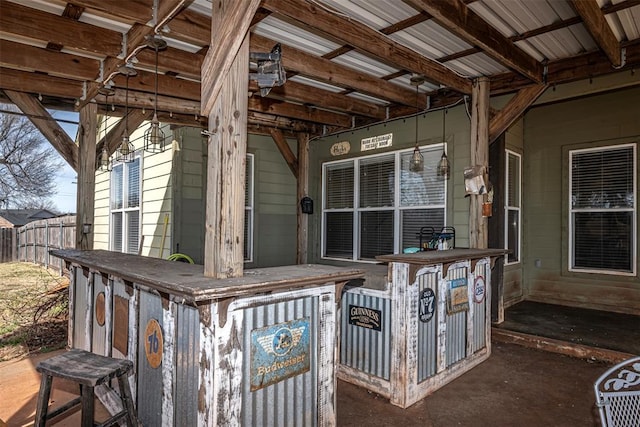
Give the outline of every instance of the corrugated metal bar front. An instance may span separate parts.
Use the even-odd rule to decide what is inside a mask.
[[[91,343],[89,340],[90,336],[91,323],[87,321],[87,311],[90,308],[92,299],[89,295],[91,294],[91,289],[89,285],[89,277],[85,275],[85,271],[88,275],[88,270],[84,270],[81,266],[73,266],[74,282],[74,293],[73,291],[74,301],[73,305],[74,311],[74,317],[75,321],[73,329],[73,348],[87,350],[91,350]]]
[[[437,370],[438,324],[440,321],[436,307],[436,303],[439,297],[438,292],[438,278],[440,274],[439,269],[432,269],[432,271],[422,274],[417,277],[420,296],[420,303],[426,306],[419,308],[418,319],[418,349],[417,353],[418,359],[418,382],[422,382],[427,378],[436,374]],[[424,317],[419,315],[425,313]],[[431,292],[434,294],[431,298]]]
[[[488,291],[490,283],[490,265],[488,260],[477,263],[473,277],[472,297],[473,311],[473,319],[472,323],[473,329],[473,334],[472,353],[486,347],[487,311],[487,303]]]
[[[93,353],[105,356],[109,356],[106,347],[106,336],[107,326],[105,317],[107,304],[111,304],[111,302],[106,300],[105,286],[100,273],[91,272],[94,284],[93,289],[92,332],[92,351]]]
[[[368,295],[357,290],[345,292],[342,299],[341,317],[340,352],[340,363],[344,365],[386,380],[390,380],[391,350],[390,351],[392,330],[391,323],[391,299]],[[350,323],[350,307],[370,309],[380,313],[380,330],[361,326]]]
[[[451,312],[450,307],[447,307],[447,313],[445,317],[446,327],[446,354],[445,358],[447,367],[466,357],[467,320],[467,310],[455,312]],[[467,274],[468,268],[461,263],[456,263],[449,268],[445,281],[450,284],[447,287],[447,292],[451,292],[451,281],[457,279],[463,279],[467,281],[467,286],[469,286]],[[452,304],[452,297],[450,294],[447,298],[447,304]]]
[[[138,340],[138,361],[137,378],[138,382],[137,393],[137,407],[138,417],[144,426],[158,426],[162,425],[162,401],[163,379],[161,367],[153,367],[150,361],[145,345],[145,341],[147,338],[147,330],[151,331],[156,321],[162,329],[163,323],[163,314],[161,298],[158,296],[148,292],[140,291],[139,317],[140,337]]]
[[[244,329],[243,346],[245,350],[243,370],[242,415],[242,426],[316,426],[318,421],[317,395],[318,349],[317,345],[319,328],[318,321],[319,304],[317,295],[253,307],[244,309]],[[309,318],[310,366],[309,371],[284,380],[255,391],[250,391],[250,381],[251,375],[249,349],[251,349],[251,331],[258,328],[303,318]]]
[[[196,308],[178,303],[177,308],[176,348],[175,365],[175,379],[174,402],[175,418],[174,425],[193,426],[197,425],[198,395],[198,382],[200,369],[198,360],[200,347],[199,340],[199,313]]]

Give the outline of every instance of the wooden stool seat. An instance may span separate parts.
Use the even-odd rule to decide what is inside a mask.
[[[40,362],[36,368],[42,375],[42,379],[38,397],[36,416],[34,426],[45,426],[46,420],[57,416],[82,403],[82,427],[94,427],[94,387],[107,382],[113,378],[117,378],[123,407],[122,411],[116,414],[99,426],[110,425],[121,419],[126,419],[129,426],[137,426],[138,423],[127,377],[133,368],[133,363],[128,360],[118,359],[97,355],[83,350],[74,349]],[[53,377],[63,378],[80,384],[81,396],[71,401],[52,412],[48,414],[48,405]]]

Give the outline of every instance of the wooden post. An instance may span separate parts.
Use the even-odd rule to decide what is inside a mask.
[[[307,264],[308,230],[309,214],[302,213],[301,208],[299,204],[303,197],[308,196],[309,192],[309,135],[306,133],[297,133],[297,139],[298,151],[297,162],[298,166],[297,185],[297,264]]]
[[[94,212],[95,186],[96,144],[97,132],[97,104],[93,103],[89,103],[80,109],[80,126],[79,139],[77,193],[76,228],[76,249],[85,250],[93,249],[93,234]],[[88,230],[84,230],[84,224],[88,224]]]
[[[243,275],[243,242],[245,206],[244,204],[247,136],[247,103],[249,60],[249,38],[247,34],[238,52],[209,115],[209,130],[210,134],[208,150],[205,248],[204,255],[204,274],[209,277],[220,278],[239,277]]]
[[[489,79],[485,77],[481,77],[474,81],[472,89],[471,152],[471,165],[477,165],[484,166],[486,172],[488,169],[489,145],[488,141],[489,135]],[[485,200],[486,195],[471,195],[470,200],[469,238],[471,248],[487,248],[488,242],[488,229],[487,218],[482,217],[482,205]]]

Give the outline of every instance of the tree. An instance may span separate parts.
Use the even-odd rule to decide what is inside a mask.
[[[56,189],[54,180],[57,172],[63,165],[48,142],[28,119],[17,114],[0,113],[0,205],[4,208],[36,208],[52,205],[51,198],[55,193]]]

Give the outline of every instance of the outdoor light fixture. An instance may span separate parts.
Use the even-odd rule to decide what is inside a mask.
[[[110,157],[107,147],[108,121],[108,97],[116,93],[110,85],[105,85],[99,89],[99,93],[105,96],[105,106],[104,127],[103,148],[99,160],[99,167],[102,172],[110,172],[112,168]]]
[[[415,74],[413,74],[410,79],[410,83],[416,86],[416,104],[415,127],[415,147],[412,156],[411,156],[409,168],[411,172],[422,172],[424,169],[424,158],[419,148],[418,143],[418,116],[419,110],[418,99],[419,87],[425,80],[423,76]]]
[[[155,34],[147,38],[147,46],[155,50],[155,89],[154,114],[149,128],[145,131],[144,138],[144,150],[150,153],[159,153],[165,151],[165,136],[160,126],[157,115],[158,82],[158,54],[159,50],[164,50],[167,46],[167,42],[159,35]]]
[[[450,176],[450,164],[447,157],[445,150],[445,136],[446,116],[447,112],[446,109],[443,109],[443,127],[442,136],[443,152],[440,160],[437,167],[437,175],[441,177],[442,179],[447,180]]]
[[[124,66],[120,67],[119,71],[126,76],[125,99],[125,126],[124,133],[121,144],[116,151],[116,161],[127,163],[134,161],[135,149],[129,139],[128,124],[128,87],[129,77],[137,75],[137,71],[128,63]]]

